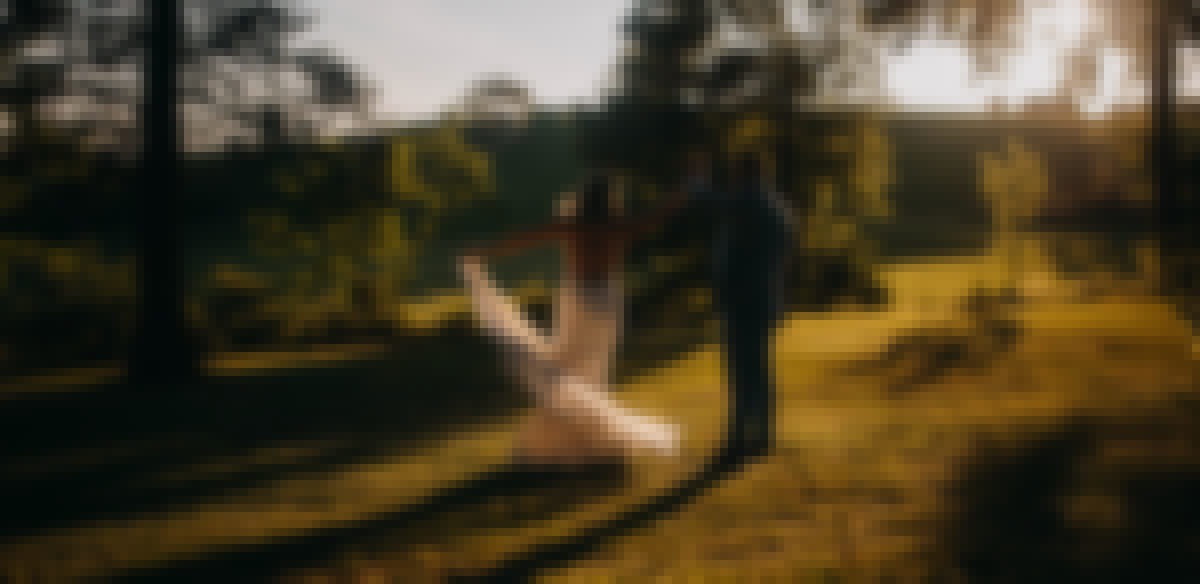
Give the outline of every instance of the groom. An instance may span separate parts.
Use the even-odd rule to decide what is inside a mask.
[[[712,285],[715,302],[722,320],[730,400],[729,422],[722,458],[730,460],[755,457],[769,453],[774,443],[774,416],[775,386],[771,362],[771,339],[783,310],[784,294],[784,274],[795,231],[790,212],[785,203],[769,185],[762,160],[757,154],[747,153],[735,159],[723,188],[713,186],[708,158],[696,153],[689,162],[689,174],[686,187],[691,203],[704,209],[716,229],[713,253]]]

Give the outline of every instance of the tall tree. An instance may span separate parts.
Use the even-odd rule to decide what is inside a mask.
[[[1178,157],[1176,55],[1183,41],[1200,39],[1200,5],[1190,0],[1094,0],[1086,5],[1103,17],[1107,33],[1114,42],[1135,58],[1135,68],[1149,84],[1150,90],[1150,172],[1155,191],[1154,198],[1161,236],[1164,264],[1162,285],[1166,291],[1194,297],[1198,286],[1195,259],[1197,247],[1194,225],[1198,211],[1195,195],[1182,190]],[[926,0],[877,0],[868,13],[869,20],[878,28],[915,30],[931,16],[943,24],[943,30],[958,31],[964,13],[969,16],[970,25],[965,28],[965,37],[978,59],[994,59],[1003,43],[995,42],[1009,37],[1019,22],[1025,3],[1021,0],[956,0],[949,2]]]
[[[183,252],[177,174],[181,148],[179,127],[177,78],[179,41],[181,31],[179,5],[176,0],[150,0],[145,5],[148,28],[144,80],[145,88],[142,124],[143,128],[141,182],[136,194],[139,304],[128,368],[129,378],[144,384],[157,384],[183,380],[197,372],[197,353],[191,345],[186,321],[182,258]]]
[[[293,37],[302,30],[303,20],[278,0],[11,0],[0,26],[0,46],[8,73],[0,102],[18,121],[18,131],[9,137],[9,151],[37,158],[36,150],[25,146],[36,140],[36,126],[59,126],[95,149],[112,151],[139,162],[141,176],[134,188],[140,295],[137,326],[130,353],[130,375],[148,382],[169,381],[193,370],[183,307],[184,221],[179,208],[184,191],[177,175],[183,150],[221,146],[241,136],[265,145],[280,144],[294,136],[322,132],[347,113],[360,119],[365,111],[365,87],[353,69],[330,53],[294,48]]]
[[[1200,294],[1195,256],[1199,251],[1194,230],[1198,212],[1194,198],[1181,190],[1180,172],[1178,156],[1176,54],[1183,36],[1195,40],[1200,34],[1200,10],[1196,3],[1179,0],[1158,0],[1153,8],[1153,19],[1151,60],[1151,150],[1152,174],[1157,191],[1157,215],[1162,232],[1164,290],[1170,292],[1181,291],[1195,302],[1195,296]],[[1189,306],[1193,318],[1200,317],[1200,306]]]
[[[0,103],[5,104],[13,120],[10,143],[23,144],[23,148],[9,148],[9,160],[15,169],[27,168],[38,153],[35,143],[39,132],[37,107],[46,95],[56,92],[62,85],[62,63],[55,59],[38,56],[29,59],[29,49],[34,48],[38,40],[49,34],[60,32],[67,26],[67,3],[63,0],[10,0],[0,23],[0,58],[7,73],[0,87]]]
[[[757,144],[774,162],[777,179],[785,189],[800,193],[810,190],[812,173],[836,174],[847,169],[848,160],[835,161],[825,143],[831,135],[849,133],[854,120],[816,107],[816,98],[828,89],[874,71],[869,3],[765,0],[642,0],[633,7],[625,26],[628,54],[621,64],[620,92],[607,103],[607,108],[596,127],[585,126],[585,155],[592,160],[638,171],[673,173],[672,165],[685,149],[705,147],[719,154],[729,133],[748,118],[762,119],[766,130]]]
[[[736,150],[753,149],[772,162],[775,180],[800,213],[811,214],[816,184],[831,181],[843,195],[850,195],[855,151],[833,147],[839,136],[850,140],[863,120],[849,111],[821,108],[818,98],[828,86],[868,71],[863,61],[869,54],[859,11],[846,9],[848,3],[790,2],[779,0],[641,0],[633,6],[624,24],[626,51],[619,68],[619,89],[600,110],[584,112],[582,125],[582,156],[590,165],[620,168],[659,191],[675,187],[681,160],[688,151],[702,149],[713,155],[719,182],[725,163]],[[828,292],[867,291],[871,288],[849,246],[838,251],[809,250],[822,261],[802,262],[804,270],[794,270],[795,277],[821,286],[800,286],[796,289],[821,288],[815,299],[828,299]],[[695,262],[686,261],[647,296],[664,299],[689,287],[703,272],[700,249],[693,249]],[[634,261],[649,259],[644,249],[635,251]],[[839,275],[825,277],[828,268]]]
[[[352,66],[327,51],[301,47],[294,41],[308,21],[280,0],[176,0],[179,22],[175,55],[179,107],[185,148],[219,147],[240,136],[253,142],[285,139],[330,130],[348,116],[361,123],[367,113],[365,84]],[[128,156],[140,150],[140,118],[150,10],[158,0],[8,0],[6,14],[0,14],[0,48],[6,73],[0,85],[0,105],[14,116],[28,110],[30,122],[58,126],[98,149],[120,150]],[[21,143],[19,132],[9,142]]]
[[[468,139],[477,144],[493,149],[511,141],[519,132],[527,127],[536,105],[532,92],[523,82],[505,75],[489,75],[475,81],[449,113],[449,119],[465,128]]]

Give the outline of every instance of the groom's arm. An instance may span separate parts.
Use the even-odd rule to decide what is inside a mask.
[[[625,237],[629,240],[641,239],[658,230],[671,218],[677,214],[690,200],[690,194],[682,190],[671,194],[669,198],[652,211],[627,223],[625,227]]]
[[[671,218],[677,215],[683,208],[698,208],[705,211],[710,211],[715,201],[715,194],[707,180],[701,177],[694,177],[685,182],[665,203],[644,217],[630,223],[629,238],[634,239],[641,238],[658,229]]]

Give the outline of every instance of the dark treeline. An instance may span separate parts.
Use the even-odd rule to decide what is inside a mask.
[[[271,147],[250,146],[185,157],[182,168],[189,292],[202,305],[234,301],[218,299],[231,294],[259,307],[269,297],[292,294],[311,299],[372,275],[392,280],[379,301],[397,303],[458,286],[452,260],[461,246],[549,219],[559,195],[580,178],[585,166],[572,149],[582,130],[578,112],[536,109],[521,127],[509,128],[499,141],[467,122],[447,120],[341,140],[280,142]],[[65,139],[43,141],[44,155],[22,175],[5,177],[9,202],[2,219],[7,247],[6,301],[10,322],[26,321],[9,334],[36,328],[69,296],[84,302],[89,290],[107,290],[128,302],[133,291],[128,272],[119,268],[133,254],[130,181],[137,168],[115,156],[89,151]],[[989,206],[979,189],[978,159],[981,153],[1000,150],[1015,135],[1051,161],[1090,150],[1084,169],[1119,145],[1137,151],[1137,130],[1122,130],[1107,144],[1084,132],[1083,126],[1053,125],[1037,119],[996,119],[892,114],[881,121],[892,155],[889,216],[861,222],[864,237],[875,241],[876,260],[913,255],[967,253],[984,249],[990,238]],[[1088,200],[1103,201],[1105,187],[1068,164],[1050,164],[1053,192],[1044,209],[1087,209]],[[553,282],[557,270],[552,250],[502,264],[502,275],[515,284],[531,279]],[[651,272],[652,258],[677,252],[681,243],[703,240],[684,225],[636,251],[633,269]],[[393,232],[394,241],[336,239],[336,226],[352,219]],[[1128,222],[1146,204],[1135,199],[1138,177],[1130,175],[1116,186],[1128,202],[1118,219]],[[635,212],[653,200],[644,184],[632,182],[628,204]],[[371,264],[372,250],[403,245],[407,253]],[[284,336],[275,324],[246,339],[270,343]],[[478,185],[465,184],[454,175],[477,163]],[[850,218],[855,213],[853,200],[842,197],[835,211]],[[52,267],[53,262],[71,266],[69,257],[92,277]],[[127,312],[122,320],[105,316],[106,325],[127,332]],[[341,271],[328,260],[347,256],[355,266]],[[675,306],[677,297],[658,291],[655,302]],[[233,323],[196,321],[195,325],[227,330]],[[409,166],[400,152],[416,153],[423,163]],[[231,279],[220,271],[232,265],[243,277]],[[94,311],[108,310],[117,299],[107,298]],[[271,226],[269,217],[284,217],[287,225]],[[106,275],[109,282],[105,287],[87,283]],[[637,313],[648,314],[663,307],[653,303]],[[392,215],[400,220],[386,225],[375,220]],[[297,272],[310,279],[300,292]],[[1112,222],[1090,226],[1095,230],[1113,229]],[[837,275],[835,269],[818,275],[828,281]],[[843,287],[852,284],[842,270]],[[46,286],[62,288],[47,294]],[[308,256],[301,252],[316,243]]]
[[[323,141],[295,139],[190,154],[181,161],[180,199],[189,302],[193,305],[192,324],[200,336],[239,325],[211,319],[275,320],[269,331],[251,335],[252,344],[280,342],[283,316],[260,313],[271,298],[319,303],[355,287],[374,287],[385,279],[391,284],[381,302],[393,303],[457,285],[451,262],[454,253],[469,242],[547,219],[557,195],[580,176],[572,150],[571,122],[562,112],[538,112],[531,115],[527,126],[502,143],[488,143],[463,123],[448,121]],[[133,237],[134,182],[139,166],[112,153],[92,151],[67,138],[46,140],[37,164],[5,176],[3,229],[6,368],[36,369],[79,358],[118,358],[130,330],[135,293],[131,259],[137,250]],[[88,332],[75,337],[94,339],[86,350],[61,342],[62,330],[51,335],[46,325],[53,320]],[[213,312],[237,312],[243,315],[218,317]],[[213,304],[242,305],[221,310]],[[349,310],[340,304],[330,312]]]
[[[850,37],[830,20],[828,39],[809,44],[783,28],[774,3],[730,3],[721,11],[704,2],[678,1],[677,11],[654,11],[650,3],[633,3],[622,33],[634,50],[619,62],[619,88],[598,106],[555,109],[536,104],[522,83],[501,77],[483,78],[439,119],[405,127],[381,128],[364,121],[364,83],[352,67],[327,53],[293,47],[288,39],[303,27],[295,14],[270,2],[186,3],[181,62],[183,129],[189,149],[179,160],[178,198],[189,320],[206,348],[340,338],[327,323],[356,314],[369,332],[403,325],[401,305],[457,287],[453,256],[464,245],[549,219],[559,196],[593,167],[621,173],[632,212],[638,212],[676,185],[683,156],[697,148],[713,154],[720,168],[735,153],[753,149],[767,156],[804,229],[793,272],[794,308],[821,309],[844,297],[877,304],[884,300],[873,266],[887,258],[980,250],[990,241],[992,205],[982,193],[980,160],[1015,140],[1045,165],[1049,187],[1035,214],[1060,228],[1101,230],[1144,216],[1157,196],[1148,146],[1154,127],[1142,113],[1119,113],[1109,121],[1084,123],[1052,109],[1027,115],[956,117],[800,106],[843,76],[860,73]],[[71,360],[65,354],[120,357],[136,297],[131,261],[137,254],[138,117],[136,84],[121,69],[138,62],[138,13],[129,2],[87,12],[19,3],[7,20],[3,46],[17,70],[1,96],[15,119],[0,185],[0,229],[3,233],[6,367],[33,368]],[[689,304],[681,300],[703,286],[706,227],[685,216],[673,229],[633,253],[634,314],[657,318]],[[1187,103],[1177,112],[1177,182],[1184,193],[1195,191],[1196,114]],[[504,279],[553,282],[557,268],[551,250],[498,266]],[[86,330],[87,351],[31,341],[50,319]],[[921,3],[881,3],[866,24],[901,29]],[[1175,274],[1175,297],[1189,297],[1189,255],[1175,250],[1164,269]],[[27,50],[38,34],[64,38],[73,51],[34,59]],[[718,30],[733,23],[762,41],[756,50],[722,45]],[[33,105],[83,96],[90,101],[82,116],[67,117]],[[359,120],[358,130],[338,138],[327,126],[343,113]],[[1002,19],[981,23],[981,41],[1002,33]],[[286,322],[317,323],[289,331]]]

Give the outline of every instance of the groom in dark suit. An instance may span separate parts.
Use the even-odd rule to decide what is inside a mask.
[[[734,161],[724,185],[713,187],[706,158],[697,154],[691,162],[687,187],[690,201],[706,210],[716,230],[713,251],[713,289],[715,303],[722,319],[730,400],[729,421],[723,458],[738,459],[768,454],[774,443],[775,384],[771,359],[771,341],[784,307],[784,275],[795,232],[792,216],[785,203],[769,185],[761,158],[754,154],[743,154]]]

